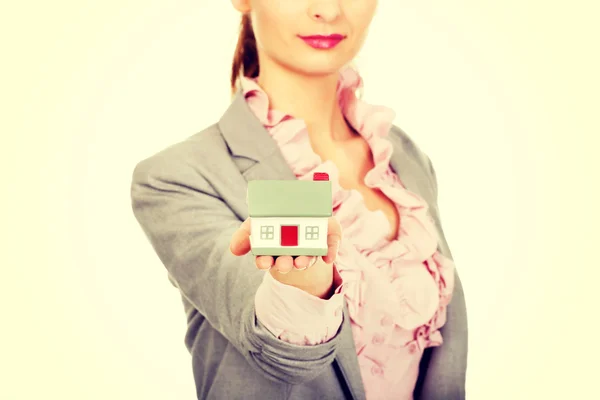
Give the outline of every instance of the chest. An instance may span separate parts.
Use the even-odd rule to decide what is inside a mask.
[[[343,188],[348,190],[352,189],[356,190],[362,194],[366,207],[372,211],[382,211],[386,216],[390,225],[390,240],[397,237],[401,221],[396,204],[378,189],[368,187],[365,183],[365,175],[374,168],[374,162],[371,150],[367,142],[361,137],[356,137],[341,144],[331,145],[315,146],[315,152],[320,156],[323,161],[328,160],[335,164],[339,172],[339,183]]]

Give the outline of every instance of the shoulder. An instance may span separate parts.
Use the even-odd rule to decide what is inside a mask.
[[[227,147],[218,127],[219,126],[215,123],[190,136],[183,140],[172,144],[165,148],[139,161],[138,165],[149,165],[157,163],[174,162],[174,161],[195,163],[204,160],[212,154],[226,152]]]
[[[150,175],[169,175],[183,169],[193,169],[200,173],[204,170],[209,170],[215,159],[222,159],[228,155],[228,151],[227,146],[219,129],[217,123],[215,123],[197,132],[183,140],[170,145],[143,159],[138,161],[134,169],[134,181],[138,180],[142,180]]]

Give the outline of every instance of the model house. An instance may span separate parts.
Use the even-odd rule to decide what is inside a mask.
[[[286,255],[298,256],[302,255],[319,256],[327,254],[327,236],[328,220],[332,213],[332,187],[327,173],[314,173],[312,181],[300,180],[251,180],[248,185],[247,198],[249,213],[251,220],[251,251],[253,255],[269,255],[273,256]]]

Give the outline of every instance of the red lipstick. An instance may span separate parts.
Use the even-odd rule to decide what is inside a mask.
[[[298,36],[303,40],[310,46],[317,49],[329,49],[333,48],[341,41],[346,37],[340,34],[333,34],[331,35],[322,35],[302,36]]]

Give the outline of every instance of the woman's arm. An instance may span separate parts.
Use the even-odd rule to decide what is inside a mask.
[[[132,207],[135,216],[162,262],[181,292],[208,321],[216,329],[237,348],[254,368],[271,380],[295,384],[311,380],[321,373],[334,360],[339,334],[326,343],[308,347],[291,344],[278,339],[256,319],[254,297],[265,273],[255,268],[254,257],[249,254],[240,257],[232,255],[229,246],[232,235],[242,223],[198,170],[172,153],[164,152],[140,162],[134,169],[131,190]]]

